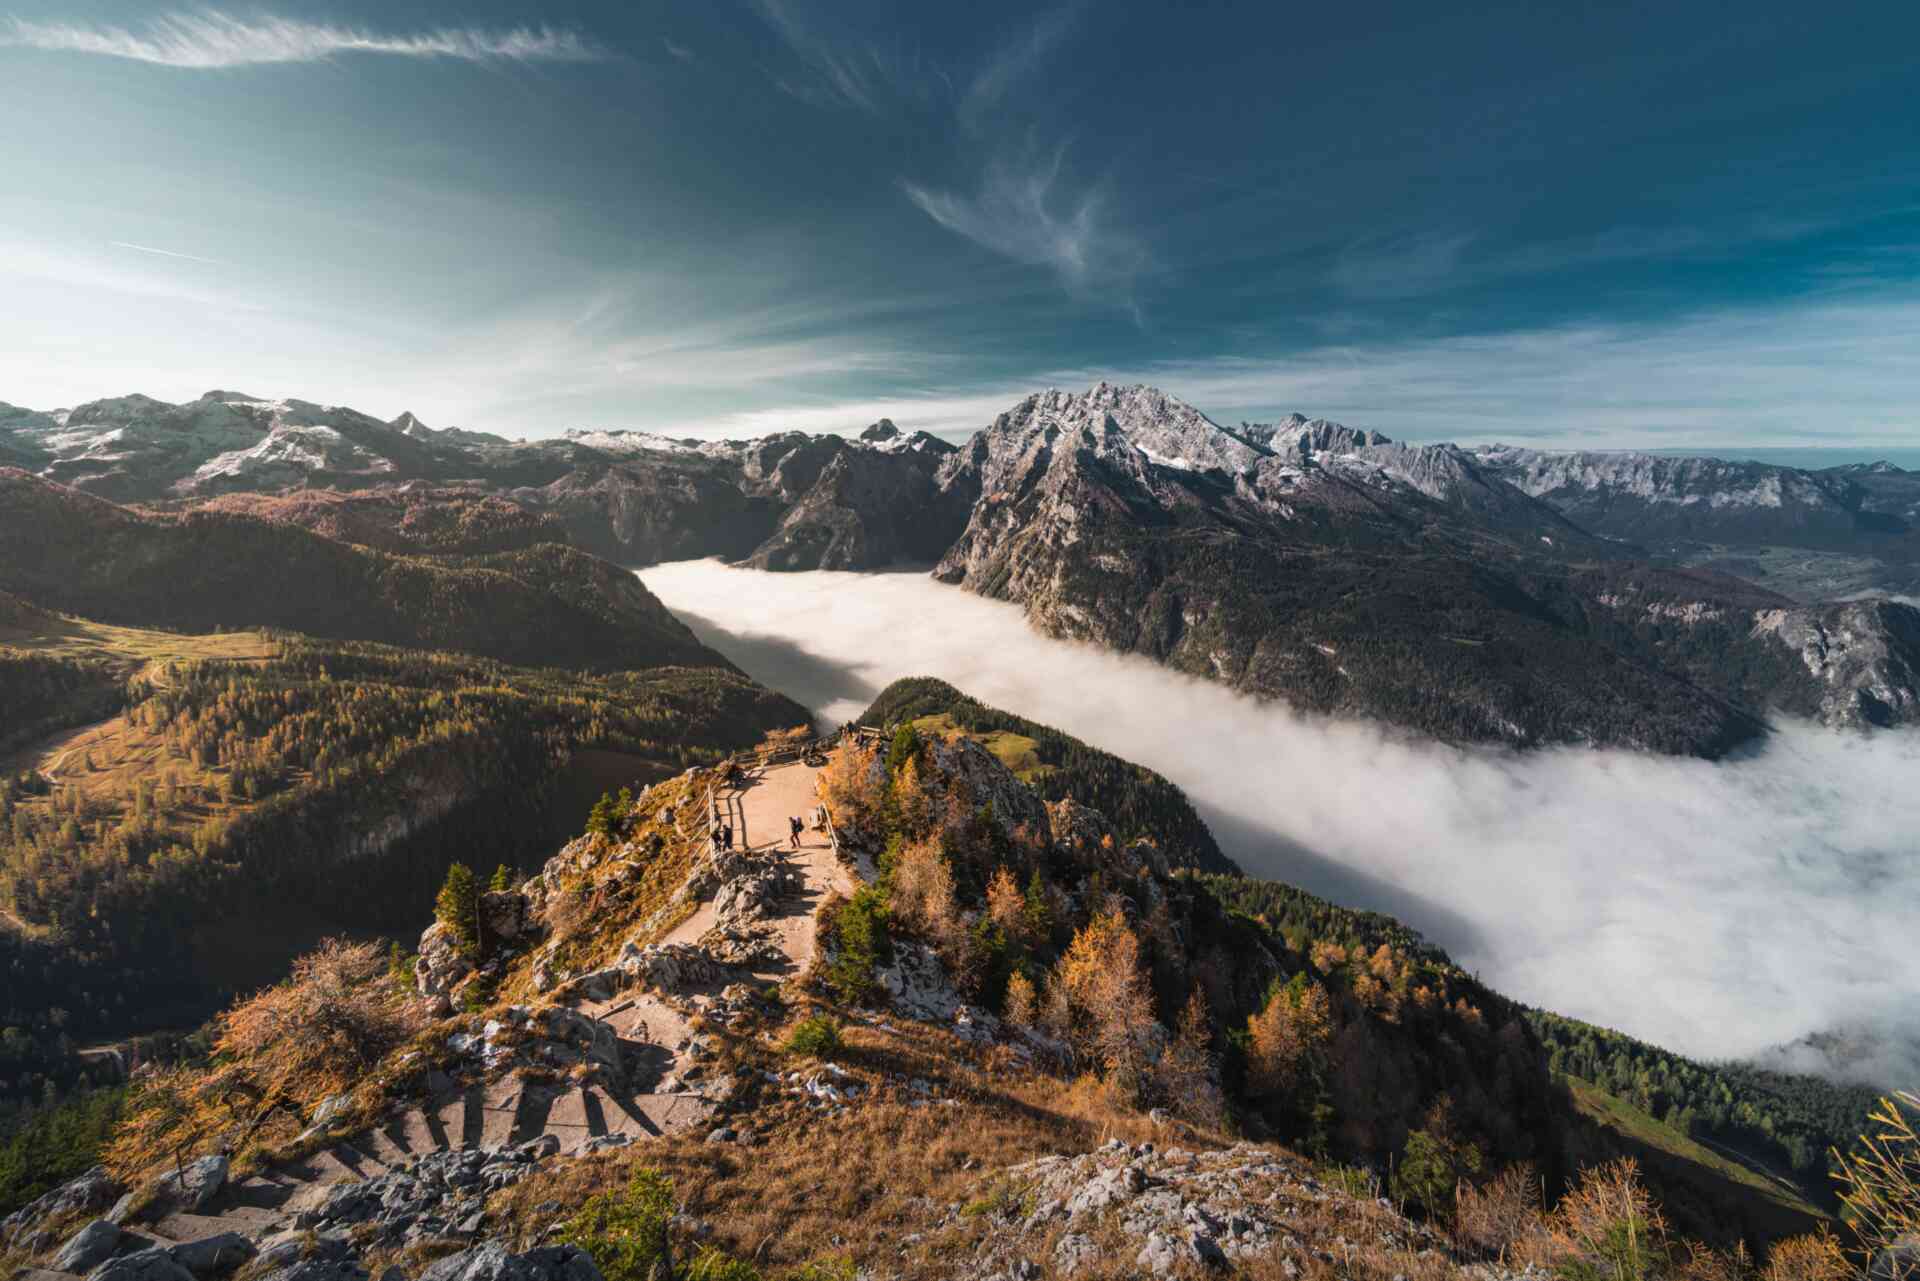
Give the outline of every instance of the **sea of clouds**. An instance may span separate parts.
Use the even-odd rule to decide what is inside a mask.
[[[767,574],[700,560],[640,570],[643,582],[710,643],[754,676],[808,705],[829,725],[855,718],[887,683],[902,676],[936,675],[986,703],[1035,719],[1163,773],[1187,791],[1228,853],[1250,874],[1287,880],[1340,902],[1390,912],[1447,948],[1458,962],[1508,995],[1706,1059],[1761,1056],[1776,1064],[1911,1088],[1920,1076],[1920,733],[1850,734],[1784,724],[1758,750],[1721,764],[1611,750],[1461,750],[1370,726],[1309,717],[1137,659],[1037,635],[1019,610],[913,574]]]

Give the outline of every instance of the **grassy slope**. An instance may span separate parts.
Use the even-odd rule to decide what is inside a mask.
[[[1579,1116],[1601,1129],[1611,1147],[1635,1158],[1660,1190],[1665,1210],[1684,1230],[1701,1234],[1709,1224],[1739,1223],[1743,1235],[1762,1241],[1806,1233],[1831,1220],[1787,1182],[1698,1143],[1640,1109],[1579,1078],[1563,1076]]]

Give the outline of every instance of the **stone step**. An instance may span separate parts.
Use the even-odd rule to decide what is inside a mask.
[[[200,1241],[229,1231],[251,1237],[262,1234],[279,1226],[284,1216],[274,1211],[245,1206],[233,1206],[214,1215],[204,1215],[181,1212],[170,1214],[154,1225],[155,1233],[177,1243]]]
[[[279,1210],[291,1195],[297,1185],[289,1181],[258,1175],[253,1175],[229,1184],[225,1196],[231,1206],[257,1209],[270,1212]]]
[[[355,1145],[389,1168],[395,1168],[406,1165],[412,1158],[411,1154],[397,1142],[390,1128],[394,1124],[390,1122],[384,1126],[377,1126],[354,1137]]]
[[[554,1092],[548,1088],[531,1086],[522,1090],[510,1137],[512,1143],[522,1143],[538,1137],[546,1132],[548,1118],[554,1101]],[[563,1138],[563,1148],[567,1141]]]
[[[493,1148],[506,1144],[512,1135],[524,1090],[520,1082],[510,1079],[489,1085],[481,1094],[481,1130],[479,1146]]]
[[[416,1109],[406,1114],[400,1121],[400,1143],[416,1156],[436,1151],[446,1150],[451,1144],[451,1140],[437,1115],[423,1109]]]
[[[355,1172],[355,1177],[363,1179],[376,1177],[389,1169],[388,1164],[375,1156],[362,1140],[365,1136],[357,1135],[352,1138],[337,1142],[327,1151],[344,1165]]]
[[[332,1148],[320,1150],[306,1157],[288,1163],[280,1168],[286,1177],[301,1183],[331,1183],[343,1181],[356,1181],[369,1176],[342,1159]]]
[[[468,1100],[466,1094],[459,1094],[442,1103],[434,1114],[445,1137],[447,1147],[456,1149],[470,1146],[467,1141],[468,1129]],[[473,1138],[477,1143],[479,1128],[477,1114],[472,1129]],[[478,1092],[473,1092],[476,1112],[479,1098]]]
[[[76,1275],[52,1270],[28,1267],[19,1269],[12,1274],[12,1281],[81,1281]]]
[[[551,1099],[543,1125],[544,1131],[559,1138],[564,1152],[589,1139],[607,1133],[605,1114],[599,1100],[582,1089],[570,1088]]]

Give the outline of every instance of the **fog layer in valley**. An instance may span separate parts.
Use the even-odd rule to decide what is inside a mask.
[[[1844,1044],[1798,1045],[1774,1061],[1910,1087],[1920,1078],[1920,970],[1911,963],[1920,907],[1920,733],[1849,735],[1792,724],[1759,750],[1729,764],[1578,749],[1519,754],[1449,748],[1364,726],[1302,716],[1150,663],[1036,635],[1018,610],[912,574],[763,574],[704,560],[641,570],[646,585],[708,641],[757,678],[814,708],[829,725],[853,718],[893,678],[936,675],[985,702],[1054,726],[1163,773],[1187,790],[1226,849],[1250,874],[1286,880],[1350,905],[1390,911],[1446,947],[1459,962],[1508,995],[1706,1058],[1760,1055],[1813,1034],[1844,1032]]]

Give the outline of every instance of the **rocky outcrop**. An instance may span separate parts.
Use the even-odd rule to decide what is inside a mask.
[[[446,998],[460,982],[473,972],[474,968],[456,934],[444,923],[436,922],[421,934],[414,970],[416,986],[421,995],[431,998]]]
[[[202,1157],[162,1176],[155,1187],[156,1194],[148,1211],[149,1216],[171,1211],[199,1213],[225,1188],[229,1171],[229,1159],[223,1155],[215,1154]]]
[[[37,1252],[51,1247],[56,1239],[47,1234],[46,1225],[66,1221],[81,1213],[104,1209],[121,1197],[126,1188],[109,1174],[104,1166],[96,1166],[38,1198],[0,1221],[0,1245]]]
[[[1225,1150],[1197,1151],[1112,1140],[1093,1152],[1075,1156],[1049,1156],[1010,1167],[995,1177],[997,1192],[982,1248],[980,1275],[995,1266],[1017,1275],[1043,1257],[1059,1276],[1071,1276],[1122,1256],[1141,1276],[1191,1276],[1234,1269],[1271,1255],[1276,1274],[1297,1275],[1318,1261],[1330,1260],[1323,1243],[1308,1238],[1301,1209],[1340,1195],[1321,1186],[1303,1161],[1248,1144]],[[1380,1205],[1361,1202],[1339,1221],[1340,1241],[1350,1250],[1439,1251],[1441,1239]]]
[[[1776,642],[1797,659],[1813,683],[1817,717],[1833,727],[1885,727],[1920,723],[1920,610],[1889,600],[1864,600],[1809,608],[1765,610],[1754,614],[1753,635]]]
[[[437,1152],[367,1180],[337,1184],[318,1207],[297,1217],[296,1228],[322,1237],[345,1232],[360,1240],[398,1245],[478,1232],[484,1223],[487,1198],[531,1174],[540,1162],[558,1152],[559,1140],[545,1136],[527,1143],[507,1147]]]
[[[588,1253],[574,1246],[555,1246],[541,1247],[516,1255],[497,1242],[490,1242],[437,1261],[422,1272],[421,1281],[601,1281],[601,1274]]]

